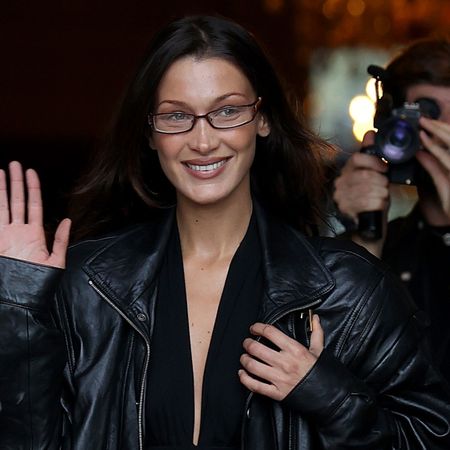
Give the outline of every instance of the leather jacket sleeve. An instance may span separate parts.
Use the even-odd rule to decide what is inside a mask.
[[[58,449],[61,436],[62,410],[60,403],[63,381],[63,373],[66,359],[65,355],[64,338],[54,322],[51,310],[54,292],[62,270],[3,257],[0,258],[0,450],[37,448]]]
[[[343,341],[338,348],[325,348],[315,365],[284,400],[283,404],[314,424],[322,448],[343,449],[351,448],[380,449],[424,449],[442,450],[450,448],[450,391],[431,361],[419,321],[420,316],[400,285],[386,273],[376,284],[360,307],[346,333],[347,344]]]

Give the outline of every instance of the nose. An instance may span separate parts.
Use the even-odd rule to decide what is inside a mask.
[[[197,119],[192,130],[189,133],[189,144],[191,149],[198,152],[203,154],[207,154],[217,148],[219,144],[218,131],[210,125],[205,117]]]

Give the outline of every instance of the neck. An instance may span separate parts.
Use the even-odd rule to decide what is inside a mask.
[[[252,211],[252,201],[249,191],[238,199],[232,196],[217,204],[207,205],[201,205],[195,204],[185,199],[178,199],[177,208],[177,220],[182,250],[183,258],[194,256],[206,259],[216,259],[232,257],[243,238],[247,230]]]
[[[450,218],[443,210],[439,200],[431,196],[420,196],[419,199],[419,207],[421,212],[427,223],[432,226],[450,226]]]

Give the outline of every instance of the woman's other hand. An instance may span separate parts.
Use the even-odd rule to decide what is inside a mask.
[[[43,225],[43,211],[40,184],[38,174],[32,169],[28,169],[24,175],[21,163],[14,161],[9,164],[9,190],[5,171],[0,169],[0,255],[40,264],[61,268],[65,268],[66,253],[69,240],[70,224],[70,219],[64,219],[57,228],[51,252],[48,251]]]
[[[324,347],[324,337],[318,316],[314,314],[312,328],[311,341],[309,349],[294,339],[288,336],[274,326],[262,323],[256,323],[250,327],[251,333],[257,337],[262,337],[274,344],[280,351],[275,350],[252,338],[244,339],[243,346],[246,352],[242,355],[240,360],[243,367],[239,372],[240,381],[251,391],[271,398],[278,401],[283,400],[289,393],[303,378],[315,364]]]

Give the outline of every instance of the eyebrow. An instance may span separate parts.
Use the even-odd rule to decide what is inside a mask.
[[[232,92],[220,96],[215,99],[214,99],[212,103],[218,103],[231,97],[236,96],[245,98],[246,96],[245,94],[236,92]],[[156,107],[157,108],[166,103],[171,105],[183,107],[189,107],[191,106],[186,103],[181,101],[167,99],[169,100],[164,100],[157,104]]]

